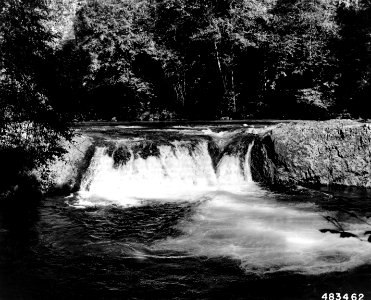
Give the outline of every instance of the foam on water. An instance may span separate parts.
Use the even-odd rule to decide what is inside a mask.
[[[129,161],[115,168],[113,158],[108,155],[105,147],[98,147],[95,153],[88,170],[83,179],[80,190],[80,201],[75,205],[100,205],[110,201],[124,206],[139,205],[143,200],[192,201],[207,192],[231,188],[235,186],[241,187],[245,183],[251,182],[251,176],[247,167],[249,151],[241,162],[240,157],[227,155],[222,158],[215,171],[208,150],[208,145],[206,141],[201,141],[191,148],[186,144],[174,141],[172,145],[158,145],[159,155],[144,158],[131,154]]]
[[[324,217],[330,213],[321,211],[313,204],[288,204],[277,201],[274,194],[266,191],[252,181],[250,168],[251,142],[246,153],[226,153],[221,156],[216,168],[208,150],[208,142],[204,140],[191,145],[184,142],[174,142],[157,146],[158,152],[154,155],[143,158],[135,154],[130,143],[125,142],[131,154],[129,160],[118,166],[114,166],[114,158],[107,153],[107,147],[98,147],[82,182],[78,200],[73,203],[78,208],[89,206],[104,206],[114,204],[125,206],[134,206],[143,205],[147,201],[170,202],[195,202],[194,215],[189,219],[182,220],[176,227],[183,235],[168,238],[151,245],[152,254],[137,254],[143,258],[155,256],[156,251],[163,253],[169,251],[187,256],[226,257],[239,261],[241,268],[247,273],[263,275],[279,272],[294,272],[306,274],[316,274],[338,271],[345,271],[358,266],[371,263],[371,245],[361,233],[369,229],[368,225],[363,222],[342,224],[345,229],[360,235],[361,239],[353,238],[340,238],[339,234],[322,233],[318,230],[325,228],[335,228]]]
[[[183,222],[177,227],[185,234],[176,238],[169,238],[156,244],[157,249],[170,249],[174,251],[185,251],[197,256],[218,257],[224,256],[239,260],[242,268],[248,273],[261,275],[286,271],[308,274],[317,274],[336,271],[343,271],[371,262],[371,244],[365,241],[354,238],[341,238],[337,235],[329,233],[321,233],[318,229],[331,227],[314,207],[310,210],[292,206],[285,206],[276,202],[273,196],[263,192],[259,187],[251,185],[249,190],[245,193],[220,193],[208,201],[199,206],[197,212],[192,219]],[[363,224],[357,224],[359,232],[366,229]]]

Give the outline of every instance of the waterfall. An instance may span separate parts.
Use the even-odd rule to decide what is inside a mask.
[[[187,196],[194,198],[194,193],[203,193],[223,189],[221,190],[235,189],[239,187],[245,187],[252,183],[250,167],[250,156],[253,143],[249,144],[246,152],[239,149],[226,153],[220,152],[217,165],[213,164],[213,154],[209,152],[209,140],[197,140],[175,141],[163,143],[156,143],[149,141],[121,140],[107,146],[98,146],[87,170],[83,177],[80,188],[80,197],[94,199],[96,203],[100,201],[117,201],[125,205],[130,205],[145,199],[175,199],[189,200]]]
[[[85,212],[97,216],[112,216],[115,221],[125,219],[125,228],[147,231],[145,227],[136,227],[137,217],[142,220],[150,217],[150,223],[167,237],[150,242],[145,248],[131,244],[130,257],[142,260],[152,257],[167,259],[178,253],[183,257],[230,258],[239,262],[241,269],[247,274],[262,276],[279,272],[295,272],[305,274],[318,274],[335,271],[345,271],[369,262],[371,248],[364,233],[369,228],[363,223],[345,222],[343,227],[361,238],[342,238],[329,232],[323,233],[320,229],[333,229],[324,216],[336,217],[336,212],[324,211],[315,202],[307,199],[311,194],[298,197],[289,195],[282,200],[273,192],[264,189],[252,180],[250,162],[256,136],[245,132],[212,132],[208,130],[202,136],[193,131],[176,135],[160,131],[122,136],[96,141],[95,152],[83,174],[78,194],[65,201],[76,208],[95,207]],[[166,217],[183,210],[188,211],[169,225],[165,225],[154,213],[164,208]],[[119,245],[121,254],[128,247],[125,243]],[[128,216],[132,217],[133,222],[126,222]],[[112,205],[117,205],[120,209],[112,209]],[[117,224],[110,219],[114,228]],[[137,206],[131,210],[127,206]]]
[[[246,183],[251,183],[252,179],[250,165],[250,159],[253,142],[249,144],[246,154],[242,158],[240,153],[229,154],[222,157],[217,167],[216,173],[220,183],[224,185],[240,185]]]

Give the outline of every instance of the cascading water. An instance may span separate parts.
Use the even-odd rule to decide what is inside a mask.
[[[0,214],[0,299],[77,299],[220,299],[320,299],[324,292],[338,292],[342,283],[346,288],[343,293],[365,293],[364,299],[370,298],[371,250],[366,233],[371,230],[371,193],[367,201],[352,199],[348,202],[329,197],[321,192],[301,189],[274,192],[252,181],[250,162],[258,129],[239,125],[222,127],[170,127],[159,129],[140,127],[101,126],[84,128],[81,132],[94,142],[94,148],[90,148],[82,164],[75,167],[82,172],[78,175],[79,191],[67,197],[58,196],[47,199],[38,206],[35,214],[19,215]],[[355,235],[348,238],[340,238],[340,229]]]
[[[138,148],[144,150],[143,141],[117,141],[112,146],[113,148],[109,154],[109,147],[98,147],[95,152],[90,165],[82,181],[80,192],[82,199],[79,204],[90,202],[93,206],[110,201],[123,205],[136,205],[142,200],[159,199],[188,200],[196,195],[208,191],[245,187],[252,182],[249,162],[249,158],[253,143],[250,144],[246,153],[227,154],[222,156],[214,169],[211,156],[209,152],[207,139],[198,141],[177,141],[164,145],[151,145],[151,153],[142,155],[144,151],[137,153]],[[115,162],[115,155],[118,151],[125,158],[121,161]]]
[[[318,229],[330,227],[314,203],[309,203],[304,207],[295,204],[287,205],[277,202],[274,194],[264,190],[252,180],[250,165],[251,153],[254,142],[254,136],[250,134],[240,135],[229,132],[216,134],[207,129],[204,138],[193,140],[188,137],[181,140],[162,142],[148,140],[128,139],[111,141],[110,145],[96,148],[95,154],[82,182],[78,200],[73,204],[78,207],[117,205],[124,207],[145,205],[149,203],[180,203],[185,202],[194,203],[194,213],[191,219],[181,221],[176,227],[182,235],[165,239],[154,244],[144,254],[142,250],[136,249],[135,256],[143,258],[152,256],[147,252],[166,251],[187,252],[189,256],[228,257],[239,260],[242,268],[248,273],[267,274],[284,271],[314,274],[332,271],[343,271],[370,261],[371,246],[363,239],[342,239],[330,233],[322,234]],[[348,224],[353,231],[360,234],[366,227],[358,224]],[[210,143],[219,147],[215,154],[210,150]],[[159,256],[153,252],[154,258]]]

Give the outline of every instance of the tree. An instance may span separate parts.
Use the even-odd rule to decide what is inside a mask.
[[[75,25],[77,45],[90,56],[90,63],[88,72],[84,77],[83,84],[90,93],[93,105],[99,105],[101,111],[106,112],[105,118],[115,117],[124,118],[137,117],[136,110],[142,105],[151,104],[155,96],[151,82],[145,79],[137,68],[138,59],[142,56],[156,56],[150,36],[141,28],[143,19],[148,18],[148,9],[146,1],[124,1],[111,0],[109,1],[94,1],[89,3],[79,11],[77,21]],[[100,106],[99,102],[104,94],[112,100]],[[116,115],[111,115],[114,110]],[[94,104],[94,98],[98,101]],[[131,110],[134,115],[130,115]]]
[[[288,1],[278,0],[272,11],[274,18],[272,25],[273,29],[269,51],[268,62],[269,86],[276,97],[281,93],[283,99],[291,99],[295,101],[287,104],[290,106],[283,106],[287,110],[295,106],[293,102],[302,101],[314,106],[326,108],[331,105],[334,98],[334,83],[336,76],[336,58],[330,47],[338,37],[338,27],[335,19],[336,13],[336,7],[335,2],[326,0],[314,0],[306,1],[300,0]]]
[[[339,110],[349,112],[356,116],[369,117],[371,106],[370,100],[371,86],[371,1],[365,0],[355,4],[347,6],[343,4],[338,8],[337,17],[338,22],[341,28],[340,33],[341,38],[336,45],[335,52],[338,58],[339,62],[340,75],[338,81],[338,87],[337,91],[339,100],[337,104]]]
[[[45,27],[43,22],[48,19],[48,11],[42,0],[25,1],[17,0],[3,0],[0,5],[0,123],[0,156],[4,174],[7,174],[6,180],[1,182],[3,187],[15,184],[21,174],[25,174],[37,166],[43,165],[55,156],[64,152],[59,143],[61,137],[69,138],[70,134],[62,115],[55,110],[53,100],[50,96],[49,79],[54,71],[50,62],[53,56],[53,51],[50,45],[53,38]]]
[[[249,103],[257,100],[263,71],[263,53],[264,45],[267,41],[270,18],[268,11],[275,1],[236,0],[214,1],[203,1],[185,0],[181,1],[168,0],[159,2],[156,7],[155,38],[167,48],[175,52],[180,66],[178,75],[174,81],[183,98],[183,102],[190,106],[189,110],[194,116],[194,106],[198,107],[199,117],[239,117],[246,112],[251,114],[247,107]]]
[[[225,21],[228,25],[223,27],[228,29],[227,39],[232,59],[226,60],[233,62],[232,66],[226,68],[231,71],[231,80],[234,92],[232,93],[238,96],[239,103],[238,110],[246,116],[258,113],[259,105],[264,99],[266,88],[266,72],[265,59],[267,56],[267,49],[271,41],[270,40],[272,27],[271,25],[273,17],[271,10],[276,1],[274,0],[265,0],[261,1],[253,0],[236,0],[231,2],[229,13]],[[236,103],[235,98],[233,102]]]
[[[149,111],[168,109],[177,111],[179,116],[187,118],[217,118],[226,117],[241,118],[259,115],[265,117],[328,117],[338,96],[345,103],[346,93],[341,92],[341,85],[346,92],[349,82],[355,92],[357,86],[362,88],[347,98],[360,99],[368,93],[369,68],[359,63],[369,56],[367,5],[369,0],[364,0],[357,11],[360,23],[354,26],[349,16],[352,12],[348,10],[338,11],[339,0],[223,0],[219,1],[207,0],[108,0],[95,0],[89,2],[79,13],[75,23],[76,43],[73,53],[87,54],[89,64],[88,69],[77,72],[78,77],[82,77],[81,86],[88,94],[85,103],[87,109],[107,120],[114,116],[124,119],[141,117]],[[338,51],[340,38],[351,51]],[[360,42],[351,40],[353,26],[357,30]],[[353,77],[350,66],[354,63],[359,65],[357,75]],[[109,103],[101,98],[110,99]]]

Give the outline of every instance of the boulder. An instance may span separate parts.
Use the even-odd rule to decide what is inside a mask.
[[[330,120],[328,121],[309,121],[280,124],[263,134],[256,140],[252,151],[251,164],[252,174],[255,181],[264,182],[271,185],[302,185],[306,186],[321,185],[337,185],[367,187],[371,187],[371,125],[350,120]]]

